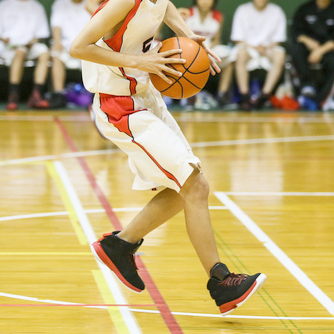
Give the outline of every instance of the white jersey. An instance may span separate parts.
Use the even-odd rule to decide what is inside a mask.
[[[48,38],[50,35],[47,17],[43,6],[38,1],[34,0],[21,1],[17,0],[0,1],[0,37],[4,39],[9,39],[9,44],[13,46],[23,46],[28,44],[33,38]]]
[[[52,6],[51,15],[51,20],[50,20],[52,28],[59,27],[61,30],[61,42],[66,51],[68,51],[71,44],[74,39],[79,33],[89,20],[90,16],[85,8],[86,0],[79,3],[76,3],[71,0],[56,0]]]
[[[163,20],[169,0],[157,0],[155,4],[149,0],[135,0],[135,5],[126,18],[122,26],[115,36],[107,40],[100,39],[96,44],[101,47],[118,52],[129,54],[142,54],[150,49],[156,32]],[[148,88],[149,80],[149,73],[132,68],[122,67],[124,68],[103,65],[86,61],[82,62],[83,81],[87,90],[93,93],[101,93],[120,96],[127,96],[142,92]]]
[[[261,11],[257,10],[252,1],[241,5],[236,10],[233,20],[231,38],[232,41],[244,42],[255,47],[260,45],[264,46],[268,46],[274,43],[286,42],[286,18],[282,9],[277,5],[269,2],[266,7]]]
[[[188,27],[195,33],[206,37],[205,43],[207,47],[211,48],[212,40],[215,35],[216,35],[220,28],[223,17],[222,13],[217,10],[213,10],[209,12],[203,22],[201,19],[200,14],[198,9],[195,5],[194,7],[189,8],[189,16],[186,20]]]

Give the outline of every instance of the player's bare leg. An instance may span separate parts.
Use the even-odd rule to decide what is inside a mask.
[[[25,51],[18,49],[13,59],[12,63],[10,67],[9,76],[9,80],[11,84],[18,84],[21,82],[22,78],[23,70],[23,66],[25,59],[26,55]]]
[[[273,50],[272,55],[270,55],[270,60],[271,58],[272,65],[270,69],[267,74],[262,91],[265,94],[270,94],[273,90],[281,75],[285,60],[285,52],[280,50]]]
[[[9,81],[10,85],[7,106],[7,110],[15,110],[18,108],[19,96],[19,85],[22,79],[23,71],[23,66],[26,55],[26,51],[19,49],[17,49],[9,70]]]
[[[185,219],[188,235],[206,272],[210,277],[210,271],[213,266],[220,261],[216,245],[213,231],[210,217],[208,203],[209,185],[202,173],[200,173],[199,169],[195,169],[182,188],[179,194],[183,197]]]
[[[136,243],[149,233],[167,221],[178,213],[183,209],[183,199],[176,191],[166,188],[153,197],[151,200],[138,214],[118,235],[121,238],[131,243]]]
[[[57,57],[53,57],[52,60],[52,70],[51,68],[52,74],[52,78],[53,90],[56,92],[62,92],[64,88],[65,85],[66,73],[65,67],[62,61]]]
[[[34,72],[34,83],[37,84],[41,85],[45,83],[47,74],[48,73],[48,69],[49,53],[47,52],[45,52],[38,57],[38,60],[37,65]]]
[[[241,94],[248,94],[249,90],[249,85],[248,87],[249,79],[249,73],[247,69],[247,64],[250,58],[250,57],[246,49],[242,48],[243,49],[240,49],[237,56],[236,65],[236,77],[239,89]]]

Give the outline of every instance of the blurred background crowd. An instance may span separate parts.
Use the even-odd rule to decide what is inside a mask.
[[[334,4],[332,0],[313,0],[275,1],[263,0],[239,1],[217,0],[172,0],[191,29],[198,34],[206,36],[206,44],[223,60],[220,64],[221,74],[211,77],[204,90],[192,98],[178,101],[166,98],[165,100],[171,109],[190,110],[240,110],[245,111],[267,109],[325,111],[334,110]],[[81,62],[69,56],[69,48],[72,40],[88,21],[101,0],[0,0],[0,103],[1,109],[16,110],[20,108],[57,109],[72,107],[86,107],[90,104],[91,96],[84,88],[81,81]],[[162,26],[156,39],[160,40],[173,36],[166,26]]]

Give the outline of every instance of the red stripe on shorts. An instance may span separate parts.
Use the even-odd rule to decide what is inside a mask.
[[[125,133],[132,138],[132,142],[140,147],[150,158],[155,164],[167,177],[175,182],[181,190],[181,185],[174,175],[169,172],[163,168],[151,154],[140,144],[136,141],[130,129],[129,124],[129,115],[144,110],[140,109],[134,110],[134,104],[133,100],[131,96],[116,96],[100,93],[100,109],[107,114],[109,122],[113,124],[119,131]]]

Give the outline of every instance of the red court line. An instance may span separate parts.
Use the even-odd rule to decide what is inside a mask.
[[[138,267],[147,289],[171,333],[184,333],[175,318],[172,314],[168,306],[148,271],[139,255],[136,258]],[[76,157],[85,173],[95,193],[106,212],[109,219],[116,230],[122,230],[122,226],[118,218],[114,212],[108,200],[97,183],[95,178],[86,161],[83,157]],[[58,117],[54,117],[54,121],[59,127],[67,144],[73,153],[78,151],[71,137],[67,131],[64,125]]]

